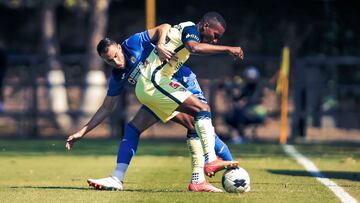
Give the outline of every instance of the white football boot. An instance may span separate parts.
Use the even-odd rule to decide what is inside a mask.
[[[89,185],[90,186],[98,190],[113,190],[118,191],[123,190],[123,183],[117,178],[113,176],[110,176],[105,178],[99,179],[88,179],[87,181]]]

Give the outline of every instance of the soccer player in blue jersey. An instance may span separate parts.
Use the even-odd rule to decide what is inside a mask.
[[[69,136],[66,146],[69,150],[75,141],[82,137],[107,117],[114,107],[123,87],[127,82],[132,83],[136,82],[137,67],[143,63],[141,57],[154,47],[150,43],[152,38],[159,36],[159,41],[161,41],[161,29],[165,29],[166,25],[162,25],[152,30],[134,35],[128,39],[121,45],[119,45],[110,39],[106,39],[99,43],[98,50],[100,56],[109,64],[115,68],[110,79],[108,94],[103,104],[87,125],[85,125],[80,131]],[[92,179],[88,180],[89,184],[99,189],[113,189],[122,190],[122,182],[129,163],[134,153],[136,152],[139,136],[143,131],[158,121],[158,118],[147,108],[143,106],[136,115],[134,119],[126,126],[124,137],[119,148],[117,163],[117,167],[111,177],[96,180]],[[218,192],[222,191],[205,182],[203,168],[203,153],[201,148],[201,144],[194,131],[193,120],[191,116],[182,113],[177,115],[173,120],[183,125],[189,129],[188,138],[188,143],[191,153],[193,161],[193,172],[192,181],[189,185],[189,191],[195,191]],[[186,67],[182,67],[175,75],[173,79],[178,81],[190,90],[200,99],[205,102],[206,101],[196,80],[196,76]],[[233,160],[227,146],[218,138],[216,139],[218,155],[225,160]],[[172,55],[172,51],[163,50],[160,43],[157,48],[159,55],[166,59],[170,59]],[[102,51],[102,44],[107,44]],[[127,65],[121,66],[124,61]],[[125,58],[117,57],[121,55]]]

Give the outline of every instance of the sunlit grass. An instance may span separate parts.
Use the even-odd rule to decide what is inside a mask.
[[[336,196],[324,186],[319,183],[300,166],[283,152],[281,146],[273,144],[260,144],[230,145],[233,155],[250,174],[252,191],[245,194],[232,194],[226,193],[220,194],[198,193],[187,192],[187,186],[191,177],[191,168],[185,141],[156,141],[142,140],[136,156],[130,166],[125,180],[124,191],[119,192],[103,191],[94,191],[86,185],[86,178],[101,178],[109,175],[115,166],[118,140],[84,140],[76,145],[73,151],[68,152],[63,149],[64,141],[54,140],[0,140],[0,190],[1,202],[241,202],[339,202]],[[352,175],[358,178],[360,169],[358,146],[344,146],[340,147],[330,146],[309,145],[305,146],[298,146],[299,151],[306,155],[317,164],[321,170],[336,182],[341,185],[355,197],[359,199],[360,184],[359,179],[351,179]],[[221,187],[220,179],[222,174],[218,173],[216,177],[209,180],[217,187]],[[333,152],[335,148],[339,153]]]

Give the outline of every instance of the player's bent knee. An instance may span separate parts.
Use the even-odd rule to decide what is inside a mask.
[[[207,104],[203,103],[202,102],[201,111],[210,111],[210,106]]]
[[[192,121],[188,121],[186,124],[186,128],[191,131],[195,131],[194,122]]]
[[[176,110],[181,112],[191,114],[189,115],[195,116],[195,114],[200,112],[203,111],[210,111],[210,108],[208,104],[202,102],[197,98],[193,95],[192,95],[184,101]]]

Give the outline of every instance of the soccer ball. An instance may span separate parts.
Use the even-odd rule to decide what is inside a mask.
[[[222,185],[225,190],[226,191],[230,193],[238,193],[249,192],[250,190],[250,178],[248,172],[244,169],[240,167],[239,167],[235,169],[230,169],[225,171],[222,177]]]

